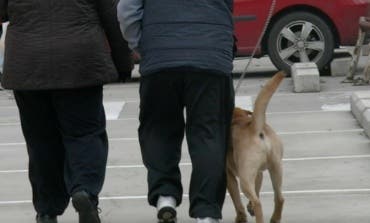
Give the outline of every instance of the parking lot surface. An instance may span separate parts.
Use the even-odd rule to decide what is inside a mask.
[[[293,85],[291,78],[286,78],[274,96],[268,108],[267,121],[281,137],[285,146],[283,190],[286,201],[283,213],[283,223],[315,223],[319,222],[332,223],[370,223],[370,139],[365,136],[363,131],[350,111],[349,98],[353,91],[370,90],[369,86],[357,86],[341,83],[344,77],[334,77],[326,76],[321,78],[321,92],[313,93],[292,93]],[[148,206],[146,199],[146,170],[143,166],[137,137],[139,102],[138,81],[128,83],[107,85],[104,89],[106,111],[108,119],[107,127],[110,140],[110,149],[107,173],[100,203],[102,223],[123,223],[127,222],[140,223],[156,222],[154,208]],[[18,112],[10,91],[0,91],[0,222],[23,223],[34,222],[35,215],[31,202],[31,191],[27,176],[27,153],[19,122]],[[236,104],[247,108],[251,106],[260,88],[274,71],[274,67],[265,59],[255,60],[252,66],[253,74],[247,75],[236,97]],[[268,222],[273,210],[273,195],[269,176],[265,173],[261,198],[266,222]],[[191,167],[186,142],[184,142],[181,164],[182,177],[185,194],[188,189]],[[231,199],[227,195],[223,212],[223,222],[232,223],[235,215]],[[187,193],[183,203],[178,209],[180,223],[196,222],[188,217],[188,204]],[[70,223],[77,222],[77,213],[70,206],[59,220],[60,223]],[[242,60],[235,63],[236,72],[241,72],[246,61]],[[238,80],[238,74],[234,77],[235,85]],[[249,217],[249,222],[255,222],[254,218]]]

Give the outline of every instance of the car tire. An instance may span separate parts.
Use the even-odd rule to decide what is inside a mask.
[[[295,12],[284,15],[274,22],[267,37],[267,52],[272,62],[279,70],[283,70],[289,74],[293,63],[304,62],[315,62],[320,70],[332,59],[335,45],[333,32],[330,26],[319,16],[309,12],[299,11],[301,12]]]

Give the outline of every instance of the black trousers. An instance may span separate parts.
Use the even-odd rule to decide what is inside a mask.
[[[226,190],[226,177],[225,170],[226,154],[232,110],[234,106],[234,91],[231,77],[223,76],[205,72],[190,72],[172,70],[141,77],[140,94],[140,114],[139,139],[144,163],[148,171],[148,185],[149,189],[148,196],[149,204],[155,206],[160,195],[175,197],[178,206],[181,202],[183,190],[181,182],[181,173],[178,165],[181,158],[181,147],[185,131],[193,168],[191,176],[190,191],[190,217],[205,217],[222,218],[221,212]],[[184,108],[186,108],[186,121],[184,115]]]
[[[20,115],[22,129],[26,141],[29,158],[29,178],[32,186],[34,207],[38,214],[61,215],[67,207],[71,195],[76,191],[84,190],[92,195],[96,202],[104,181],[108,147],[104,109],[102,101],[102,86],[88,88],[68,90],[22,91],[14,92]]]

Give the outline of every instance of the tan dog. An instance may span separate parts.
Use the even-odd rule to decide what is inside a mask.
[[[249,199],[248,210],[252,216],[256,215],[256,223],[263,223],[263,214],[259,194],[261,187],[263,175],[262,172],[267,169],[270,174],[274,192],[275,209],[271,219],[271,223],[280,223],[284,200],[281,189],[282,185],[282,164],[283,146],[281,141],[271,127],[266,124],[266,109],[270,99],[285,76],[283,72],[278,72],[267,83],[260,92],[255,102],[254,113],[239,108],[235,108],[233,114],[231,128],[231,145],[228,151],[227,158],[227,187],[233,201],[237,215],[235,222],[238,223],[247,222],[247,216],[241,200],[237,178],[239,178],[240,186],[245,196]]]

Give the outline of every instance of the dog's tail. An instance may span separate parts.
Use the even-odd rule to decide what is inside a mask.
[[[255,129],[256,134],[260,134],[261,133],[266,122],[266,110],[269,102],[272,96],[285,76],[284,72],[281,71],[277,73],[267,82],[258,95],[256,99],[254,107],[252,124],[254,131]]]

